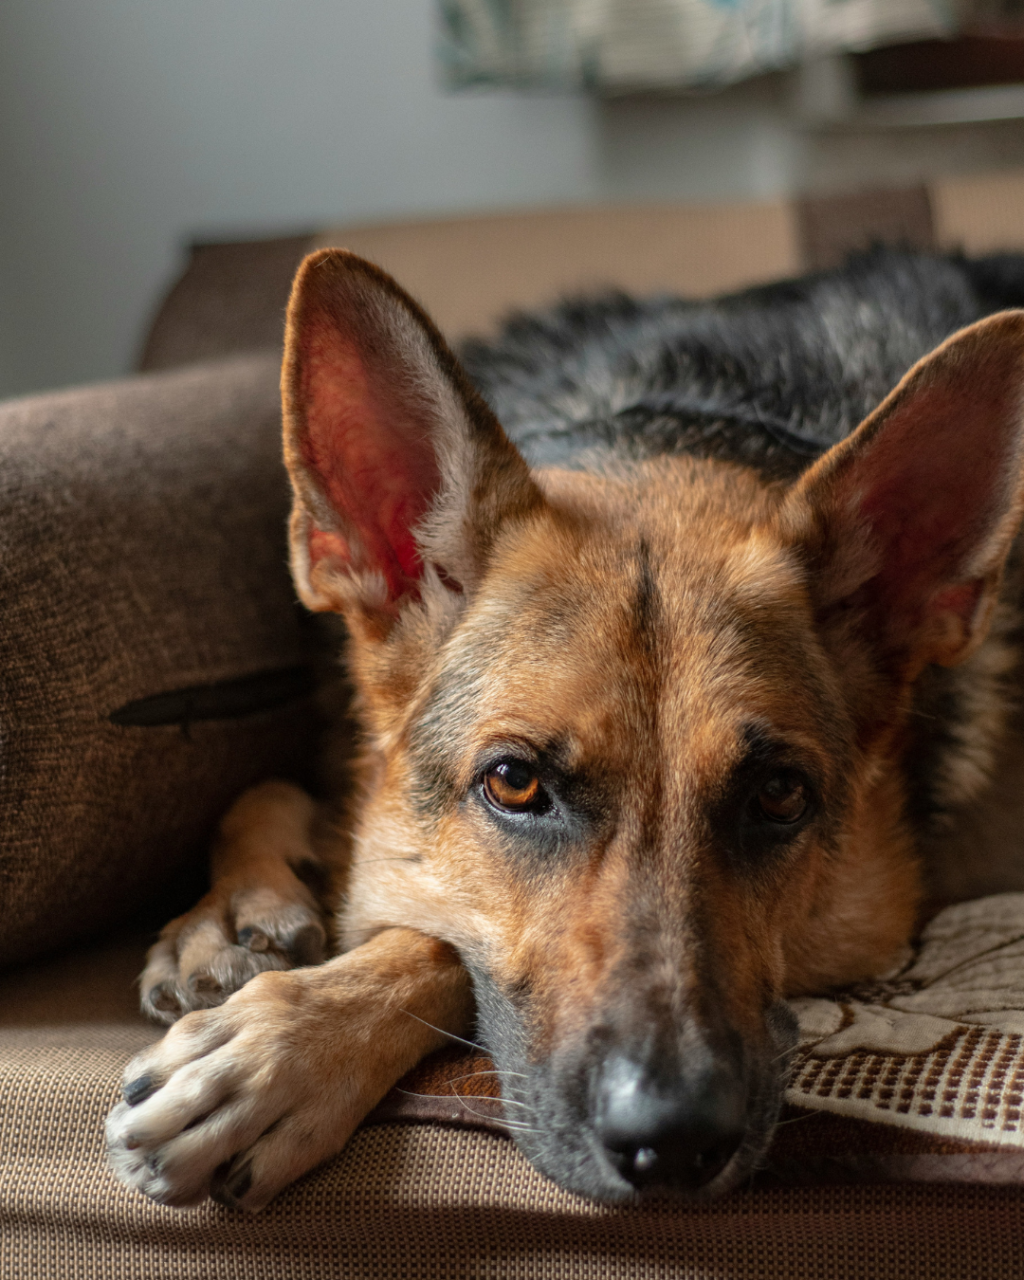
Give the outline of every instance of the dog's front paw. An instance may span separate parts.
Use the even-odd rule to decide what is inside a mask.
[[[142,1011],[155,1020],[169,1025],[188,1012],[217,1007],[259,973],[321,963],[326,953],[326,933],[316,906],[301,902],[288,902],[265,890],[248,895],[229,895],[215,890],[184,916],[170,922],[148,954],[146,966],[140,978]]]
[[[371,1037],[358,1025],[340,1042],[337,1009],[328,1006],[306,982],[304,973],[263,973],[219,1008],[191,1013],[173,1026],[163,1040],[136,1057],[124,1072],[123,1100],[107,1118],[108,1156],[114,1171],[122,1181],[164,1204],[182,1206],[197,1204],[209,1195],[227,1205],[257,1211],[290,1182],[338,1150],[391,1082],[375,1080]]]
[[[155,1020],[168,1024],[190,1011],[216,1007],[260,972],[317,964],[325,960],[327,940],[320,903],[296,868],[314,864],[303,856],[307,847],[304,837],[313,803],[303,792],[287,783],[267,782],[245,794],[224,819],[219,850],[214,858],[214,887],[191,911],[169,923],[149,953],[140,982],[142,1011]]]

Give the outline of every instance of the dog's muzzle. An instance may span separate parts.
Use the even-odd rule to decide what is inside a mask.
[[[538,1170],[568,1190],[606,1202],[621,1202],[643,1194],[669,1191],[691,1196],[715,1195],[741,1183],[762,1163],[779,1113],[797,1035],[796,1019],[784,1001],[773,1001],[744,1036],[719,1017],[700,1021],[688,1015],[658,1023],[641,1001],[624,1002],[617,1010],[605,1005],[590,1026],[539,1053],[531,1042],[531,1009],[519,1010],[483,968],[473,972],[480,1033],[497,1067],[515,1141]]]

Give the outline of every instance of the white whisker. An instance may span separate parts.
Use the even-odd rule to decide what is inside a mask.
[[[479,1071],[461,1076],[447,1079],[446,1083],[452,1086],[459,1082],[471,1080],[479,1076],[500,1076],[501,1073],[497,1071]],[[514,1105],[528,1109],[528,1105],[513,1098],[508,1098],[501,1094],[501,1100],[504,1105]],[[475,1096],[490,1096],[488,1095],[472,1095]],[[521,1075],[524,1073],[513,1073],[517,1075]]]
[[[485,1047],[448,1031],[433,1024],[408,1010],[401,1011],[437,1033],[477,1051],[486,1056],[488,1052]]]
[[[451,1095],[419,1093],[395,1086],[395,1091],[409,1097],[438,1101],[457,1100],[468,1113],[478,1118],[487,1120],[500,1124],[510,1130],[525,1132],[541,1132],[538,1128],[501,1116],[497,1116],[478,1111],[471,1107],[465,1096],[453,1091]],[[493,1101],[505,1103],[500,1098]]]
[[[499,1118],[474,1110],[462,1095],[453,1095],[461,1102],[465,1110],[478,1118],[496,1121],[511,1131],[535,1133],[540,1132],[539,1128],[503,1116]]]

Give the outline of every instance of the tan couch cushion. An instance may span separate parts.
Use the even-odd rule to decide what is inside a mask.
[[[327,245],[344,246],[383,265],[426,305],[452,340],[489,328],[511,308],[544,305],[562,294],[612,286],[640,293],[665,291],[701,297],[840,263],[849,253],[880,243],[981,254],[1001,250],[1024,250],[1024,171],[1010,170],[999,173],[943,178],[899,188],[811,194],[789,201],[564,208],[374,224],[342,225],[275,240],[195,245],[185,270],[158,311],[144,347],[140,368],[161,369],[232,352],[280,345],[291,276],[305,252]]]
[[[465,1277],[584,1279],[603,1277],[715,1280],[1018,1280],[1024,1192],[1021,1188],[887,1185],[762,1186],[698,1207],[667,1200],[625,1210],[598,1206],[563,1192],[536,1173],[508,1140],[490,1133],[432,1125],[384,1124],[360,1131],[343,1154],[300,1181],[255,1218],[209,1204],[186,1212],[163,1208],[118,1184],[105,1166],[101,1132],[125,1060],[158,1033],[135,1012],[134,977],[142,960],[142,942],[130,940],[0,977],[0,1276],[5,1280],[309,1280],[313,1277],[455,1280]]]
[[[666,292],[705,297],[799,272],[801,259],[794,205],[781,200],[766,203],[585,208],[459,218],[390,225],[333,227],[317,235],[316,245],[345,247],[384,266],[429,310],[448,337],[456,339],[485,330],[509,310],[546,305],[566,293],[615,287],[639,294]]]

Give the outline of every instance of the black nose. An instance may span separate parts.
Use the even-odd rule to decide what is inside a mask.
[[[599,1078],[594,1103],[596,1132],[613,1166],[635,1187],[663,1186],[695,1189],[711,1181],[727,1164],[744,1137],[745,1091],[742,1082],[730,1068],[710,1061],[667,1084],[628,1057],[616,1056],[606,1061]]]

